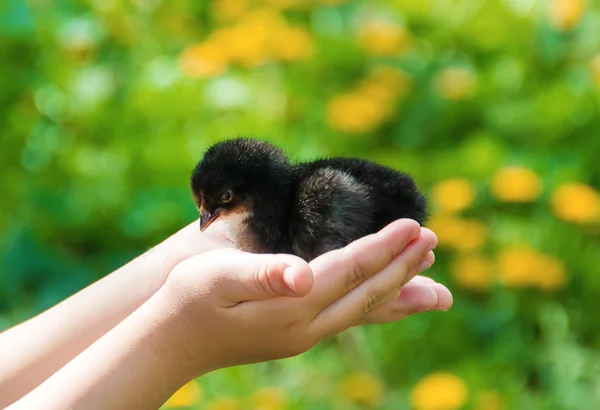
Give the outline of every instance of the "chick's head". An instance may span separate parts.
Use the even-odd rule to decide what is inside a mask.
[[[288,159],[280,149],[267,142],[243,138],[237,138],[220,142],[209,148],[192,173],[190,184],[194,199],[199,210],[201,230],[205,229],[219,217],[234,214],[244,214],[251,215],[258,211],[267,211],[267,207],[281,207],[290,191],[291,177],[291,167]]]

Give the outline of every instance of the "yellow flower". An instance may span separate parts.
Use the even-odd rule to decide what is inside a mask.
[[[369,78],[373,81],[385,85],[393,90],[402,98],[406,97],[411,90],[412,85],[412,81],[408,74],[400,69],[387,66],[376,66],[370,71]]]
[[[375,82],[370,79],[366,79],[357,85],[355,93],[364,95],[367,98],[377,102],[386,108],[385,112],[389,112],[387,108],[391,111],[392,105],[395,104],[397,96],[396,91],[382,83]]]
[[[313,54],[313,41],[310,35],[303,29],[296,27],[290,27],[281,30],[277,35],[277,39],[273,38],[271,49],[271,55],[276,59],[283,61],[295,61],[307,59]]]
[[[204,410],[242,410],[242,407],[238,399],[233,398],[220,398],[211,402]]]
[[[461,68],[446,68],[439,73],[435,80],[435,87],[442,98],[452,101],[457,101],[469,99],[475,92],[477,85],[476,79],[473,73],[469,70]]]
[[[587,185],[580,183],[565,183],[557,188],[552,194],[551,205],[554,212],[559,218],[569,221],[579,223],[588,223],[597,222],[600,217],[600,195],[595,189]]]
[[[165,404],[165,406],[173,408],[174,407],[187,407],[191,406],[195,404],[200,400],[202,393],[199,385],[193,380],[183,386],[169,398],[169,399]]]
[[[508,202],[532,202],[540,197],[542,190],[542,184],[541,180],[537,174],[527,168],[514,166],[502,169],[495,173],[491,182],[491,190],[493,195],[500,200]]]
[[[504,284],[511,287],[526,287],[531,286],[535,283],[538,270],[538,262],[541,256],[534,250],[524,246],[514,246],[500,252],[498,258],[499,274]]]
[[[456,242],[460,239],[462,234],[461,229],[461,219],[452,216],[440,215],[434,215],[429,218],[426,224],[428,228],[435,232],[438,238],[438,242],[441,247],[453,247]]]
[[[264,5],[268,7],[272,7],[280,10],[294,8],[302,4],[304,0],[263,0]]]
[[[538,273],[536,286],[543,290],[550,291],[557,290],[564,287],[566,281],[565,268],[564,263],[555,257],[548,255],[544,255],[538,263],[539,275]]]
[[[474,219],[462,219],[461,221],[460,229],[461,233],[454,244],[454,248],[459,251],[470,252],[481,248],[487,239],[488,235],[488,231],[485,225],[481,221]]]
[[[224,20],[233,20],[238,18],[248,11],[250,5],[248,0],[214,0],[212,3],[213,14],[218,18]]]
[[[287,26],[280,14],[273,10],[267,9],[265,10],[257,10],[248,14],[240,21],[238,25],[228,29],[230,37],[225,36],[223,43],[227,47],[232,60],[233,61],[246,67],[252,67],[266,62],[270,57],[270,41]]]
[[[410,34],[405,28],[393,22],[382,20],[372,20],[361,26],[358,32],[358,44],[367,52],[376,56],[396,56],[402,54],[409,46],[411,42]]]
[[[428,375],[420,380],[411,392],[411,402],[415,410],[454,410],[463,406],[467,399],[468,392],[467,387],[463,380],[452,374],[439,372]]]
[[[361,372],[355,372],[346,376],[340,383],[340,391],[342,396],[348,400],[358,404],[370,406],[376,406],[381,403],[383,392],[383,387],[378,379],[372,374]]]
[[[484,391],[486,392],[479,393],[475,399],[474,404],[474,410],[501,410],[505,408],[504,402],[501,396],[497,392],[493,391]]]
[[[436,233],[440,246],[454,249],[459,251],[468,252],[478,249],[484,244],[487,238],[487,230],[485,226],[481,221],[474,219],[467,219],[444,215],[433,215],[427,223],[427,227]]]
[[[346,93],[333,98],[329,103],[327,107],[327,119],[331,127],[340,131],[348,133],[363,133],[375,130],[380,126],[385,116],[385,110],[378,102],[371,99],[363,94],[355,93]]]
[[[217,30],[212,33],[207,42],[222,52],[231,62],[247,67],[253,67],[264,63],[271,59],[285,61],[297,61],[311,57],[313,50],[313,40],[305,30],[299,27],[290,26],[284,18],[276,11],[272,9],[259,9],[248,13],[235,25]]]
[[[537,287],[543,290],[555,290],[563,287],[566,280],[565,275],[565,268],[563,263],[555,257],[543,254],[535,250],[525,246],[514,246],[501,251],[498,256],[498,260],[499,274],[502,281],[506,286],[519,288],[532,287]]]
[[[481,255],[464,255],[455,260],[452,264],[450,272],[455,282],[464,288],[476,291],[484,291],[489,289],[494,283],[496,278],[495,273],[495,265],[493,261]]]
[[[252,398],[252,404],[253,402],[252,410],[282,410],[287,408],[286,399],[285,395],[282,389],[275,387],[267,387],[269,388],[264,388],[255,392]]]
[[[432,189],[432,198],[435,204],[439,207],[442,212],[446,212],[453,213],[462,211],[468,208],[474,201],[476,192],[474,184],[467,179],[461,178],[455,178],[453,179],[449,179],[438,182]]]
[[[551,0],[548,4],[548,17],[552,25],[556,28],[563,31],[567,31],[572,29],[578,25],[585,11],[585,0]]]
[[[412,81],[408,75],[401,70],[385,66],[380,66],[373,69],[371,73],[361,82],[357,85],[357,92],[364,94],[377,101],[382,105],[392,107],[398,99],[403,99],[407,97],[411,90],[412,85]]]
[[[213,77],[222,73],[227,69],[228,61],[228,56],[217,45],[210,43],[206,43],[187,47],[179,57],[179,63],[182,70],[185,74],[192,77],[203,78]]]

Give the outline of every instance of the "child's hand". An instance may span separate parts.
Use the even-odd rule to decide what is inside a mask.
[[[432,251],[438,240],[431,231],[410,220],[401,220],[393,223],[378,233],[361,239],[340,250],[332,251],[308,263],[292,255],[251,254],[232,249],[220,249],[194,256],[177,265],[158,294],[168,319],[174,322],[174,335],[179,355],[190,379],[214,369],[293,356],[307,351],[321,340],[360,323],[379,323],[397,320],[417,311],[450,308],[452,296],[444,286],[424,283],[422,279],[408,285],[408,298],[398,297],[401,287],[434,261]]]

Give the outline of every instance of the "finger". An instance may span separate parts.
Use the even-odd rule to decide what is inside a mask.
[[[404,282],[401,284],[404,285],[414,278],[419,273],[431,267],[434,261],[434,255],[432,249],[436,247],[438,241],[437,237],[432,231],[427,228],[422,228],[420,238],[428,238],[432,240],[424,252],[420,253],[422,249],[418,247],[413,247],[411,243],[405,251],[406,255],[411,261],[409,265],[410,268]],[[418,257],[422,258],[417,262],[416,266],[411,263]]]
[[[425,276],[417,275],[406,284],[432,284],[437,283],[432,279],[430,278]]]
[[[240,301],[257,300],[283,296],[300,297],[308,294],[313,285],[313,273],[307,262],[296,256],[280,254],[276,255],[264,254],[260,255],[252,254],[245,254],[243,262],[239,267],[236,275],[240,282],[240,288],[241,292],[237,295],[232,293],[234,299]],[[250,263],[250,255],[255,259],[254,263]]]
[[[419,282],[425,280],[431,283],[436,283],[431,279],[416,275],[417,272],[414,268],[411,272],[415,274],[416,276],[409,274],[405,280],[401,285],[401,289],[396,289],[390,290],[389,294],[381,301],[380,305],[382,306],[391,302],[399,297],[404,288],[405,284],[414,282],[412,281],[416,280],[415,282]],[[418,271],[421,272],[429,268],[433,264],[435,260],[435,256],[433,251],[428,251],[419,266]]]
[[[217,234],[217,228],[210,233],[206,232],[202,233],[199,228],[199,222],[196,220],[180,230],[163,242],[160,246],[166,248],[165,257],[163,263],[163,270],[168,273],[178,264],[186,259],[199,254],[222,248],[234,248],[234,243],[225,234],[221,235]]]
[[[422,284],[411,281],[401,289],[402,291],[398,298],[371,312],[359,320],[357,324],[379,324],[397,321],[416,313],[425,312],[435,310],[447,311],[452,306],[452,294],[444,285],[435,283]]]
[[[255,254],[229,249],[219,249],[191,258],[184,262],[196,265],[201,264],[210,276],[210,283],[220,288],[220,293],[228,305],[253,300],[262,300],[285,296],[290,297],[300,297],[309,293],[313,285],[313,273],[306,261],[296,256],[284,254]]]
[[[421,272],[425,270],[430,268],[435,262],[435,255],[433,251],[429,251],[426,255],[421,264],[419,268]]]
[[[316,330],[326,337],[336,334],[355,324],[364,316],[377,308],[390,299],[391,294],[394,299],[400,288],[404,284],[418,272],[419,266],[427,253],[437,244],[437,239],[433,232],[424,228],[421,235],[407,246],[405,250],[377,274],[373,276],[360,285],[320,312],[313,322]]]
[[[417,273],[419,273],[425,270],[430,268],[435,261],[435,256],[433,251],[428,251],[425,255],[418,267],[418,269],[411,269],[405,279],[403,283],[401,284],[400,289],[395,289],[389,292],[387,296],[382,299],[379,305],[382,306],[392,301],[397,298],[400,293],[402,287],[416,277]],[[431,282],[435,283],[432,279]],[[423,228],[427,230],[427,228]]]
[[[435,261],[435,256],[433,251],[429,251],[425,256],[423,260],[419,266],[419,273],[431,267]],[[416,275],[412,277],[408,275],[404,284],[413,282],[415,279],[418,283],[423,281],[431,283],[436,283],[432,279]],[[398,296],[392,293],[382,301],[382,304],[385,304],[395,299]],[[400,294],[400,290],[397,291],[398,295]]]
[[[452,307],[453,303],[453,296],[449,289],[445,286],[441,284],[432,285],[438,297],[438,302],[435,308],[437,310],[448,311]]]
[[[377,233],[361,238],[342,249],[329,252],[310,262],[311,267],[315,273],[315,282],[318,283],[311,296],[319,301],[322,307],[327,306],[356,287],[389,264],[394,258],[404,250],[409,243],[419,236],[421,229],[417,222],[409,219],[401,219],[390,224]]]

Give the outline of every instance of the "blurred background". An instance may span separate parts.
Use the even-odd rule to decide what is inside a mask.
[[[130,260],[198,216],[187,186],[190,171],[205,149],[214,142],[237,135],[257,136],[277,142],[298,160],[329,155],[360,156],[411,173],[429,197],[432,215],[429,225],[440,236],[436,265],[427,273],[453,290],[456,302],[451,311],[423,314],[396,324],[356,329],[323,343],[306,355],[288,360],[220,371],[184,386],[165,406],[218,410],[255,409],[414,409],[418,410],[583,409],[600,408],[600,116],[600,5],[593,0],[217,0],[213,1],[111,0],[4,0],[0,6],[0,166],[3,186],[0,196],[0,331],[41,311]]]

